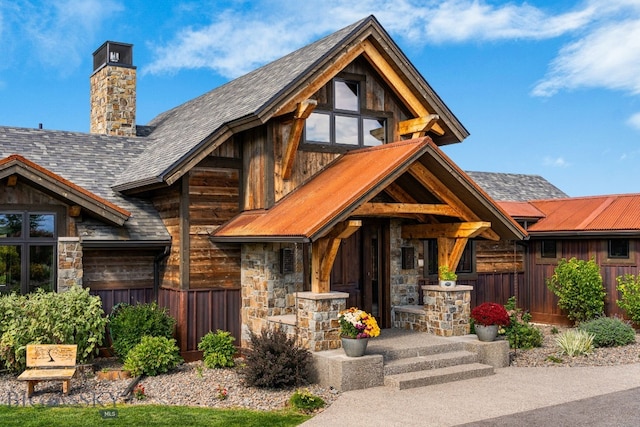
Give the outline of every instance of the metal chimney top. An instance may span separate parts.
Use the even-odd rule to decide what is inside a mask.
[[[122,43],[110,41],[107,41],[93,53],[93,73],[107,65],[118,66],[129,68],[136,68],[133,64],[133,44]]]

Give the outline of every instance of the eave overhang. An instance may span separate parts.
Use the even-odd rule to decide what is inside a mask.
[[[0,179],[17,176],[26,181],[32,186],[65,202],[70,205],[77,205],[99,218],[115,225],[122,226],[132,214],[130,212],[79,186],[71,182],[57,174],[19,155],[15,154],[0,160]]]

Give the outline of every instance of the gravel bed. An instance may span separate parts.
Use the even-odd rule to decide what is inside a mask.
[[[558,335],[568,329],[567,327],[555,327],[557,333],[553,334],[554,327],[547,325],[535,325],[543,331],[544,340],[542,347],[526,350],[511,350],[511,366],[516,367],[566,367],[589,366],[607,366],[640,363],[640,340],[637,336],[635,343],[626,346],[606,348],[595,348],[592,354],[572,357],[565,355],[561,355],[555,341]]]
[[[152,377],[140,377],[138,384],[144,387],[146,398],[139,400],[132,397],[125,399],[123,394],[135,379],[117,380],[99,380],[94,372],[98,372],[106,364],[113,368],[118,366],[112,362],[96,359],[99,367],[89,366],[79,372],[71,382],[71,389],[68,396],[63,395],[61,382],[43,382],[38,384],[31,399],[26,398],[26,386],[24,382],[16,380],[16,376],[7,373],[0,375],[0,404],[21,405],[30,405],[43,404],[49,406],[68,404],[92,405],[108,407],[116,403],[173,405],[224,408],[244,408],[258,410],[277,410],[285,408],[289,399],[295,390],[267,390],[244,386],[238,369],[206,369],[201,361],[185,363],[169,373]],[[310,385],[303,388],[324,399],[328,407],[340,394],[335,390],[321,387],[317,385]],[[220,398],[221,389],[226,389],[226,398]]]
[[[17,376],[5,373],[0,375],[0,404],[21,405],[43,404],[48,406],[70,404],[93,405],[101,407],[111,406],[115,403],[196,406],[222,408],[244,408],[258,410],[277,410],[285,408],[291,395],[296,390],[266,390],[244,386],[238,369],[206,369],[200,361],[182,364],[170,373],[152,377],[143,377],[138,381],[145,389],[146,398],[141,400],[133,398],[125,399],[123,395],[134,379],[118,380],[99,380],[95,373],[104,368],[119,368],[118,364],[111,359],[96,359],[95,364],[82,367],[72,382],[69,396],[61,394],[62,387],[60,382],[45,382],[38,384],[31,399],[26,398],[26,386],[24,382],[15,380]],[[544,333],[543,347],[527,350],[511,350],[511,367],[561,367],[618,365],[640,363],[640,339],[630,345],[612,348],[596,348],[591,355],[571,357],[559,354],[551,326],[537,325]],[[312,393],[323,398],[328,406],[338,398],[339,394],[336,390],[311,385],[306,388]],[[227,398],[220,399],[221,388],[226,390]],[[556,327],[560,334],[568,328]]]

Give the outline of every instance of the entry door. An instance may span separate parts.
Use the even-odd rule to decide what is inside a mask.
[[[357,307],[371,313],[377,320],[381,328],[387,328],[391,326],[390,304],[389,243],[389,228],[388,221],[363,221],[362,227],[347,239],[342,241],[331,272],[331,290],[349,293],[346,307]]]

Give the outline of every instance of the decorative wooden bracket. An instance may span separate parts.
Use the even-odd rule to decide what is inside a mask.
[[[336,225],[328,235],[312,243],[312,292],[317,293],[326,293],[330,291],[330,274],[342,239],[346,239],[361,227],[362,222],[358,220],[349,220]]]
[[[282,159],[282,176],[284,180],[289,180],[292,172],[293,164],[306,119],[309,117],[317,105],[317,101],[312,99],[308,99],[298,104],[295,112],[291,129],[288,140],[285,153]]]
[[[425,136],[426,132],[432,129],[437,122],[440,117],[436,114],[430,114],[430,115],[403,121],[398,123],[397,128],[398,134],[402,136],[407,135],[412,135],[412,138],[416,138]]]
[[[18,178],[19,177],[15,174],[8,176],[7,181],[7,186],[12,187],[17,185]]]

